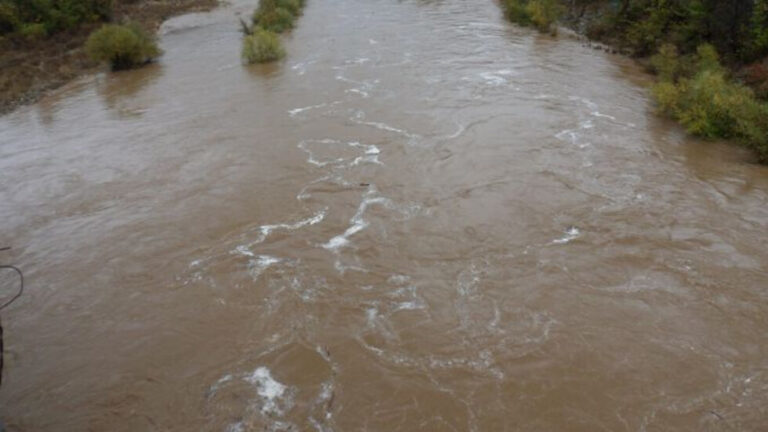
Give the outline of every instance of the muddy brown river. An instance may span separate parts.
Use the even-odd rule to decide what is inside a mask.
[[[310,0],[297,29],[285,39],[288,57],[275,65],[242,67],[236,14],[250,15],[256,1],[237,0],[210,13],[176,17],[161,28],[162,60],[146,69],[88,77],[0,119],[0,242],[15,249],[0,253],[0,263],[14,263],[26,270],[27,294],[2,315],[6,338],[6,371],[0,395],[0,417],[10,431],[768,431],[768,168],[754,164],[749,154],[728,144],[695,141],[654,114],[645,89],[650,80],[630,61],[592,49],[568,37],[553,38],[507,24],[492,0]],[[3,293],[11,291],[10,275],[3,274]]]

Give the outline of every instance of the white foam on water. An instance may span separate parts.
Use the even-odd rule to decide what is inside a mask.
[[[361,65],[367,63],[371,61],[371,59],[367,57],[359,57],[361,58],[349,59],[345,60],[342,65],[338,66],[334,66],[333,69],[338,70],[346,69],[347,68],[353,66]]]
[[[466,126],[458,122],[454,123],[458,126],[457,131],[450,135],[446,136],[442,138],[448,140],[457,138],[461,135],[466,131]]]
[[[369,223],[363,217],[365,212],[369,206],[377,204],[391,207],[391,201],[386,198],[377,196],[373,197],[368,196],[364,198],[360,204],[355,215],[350,220],[351,225],[347,228],[343,234],[334,237],[321,246],[324,248],[333,251],[337,251],[341,248],[348,246],[350,243],[349,238],[355,234],[361,231],[369,226]]]
[[[302,188],[295,198],[300,201],[310,198],[311,194],[307,190],[314,185],[320,183],[327,181],[335,182],[333,183],[346,187],[350,187],[354,184],[346,180],[340,175],[334,172],[332,173],[314,180],[309,183]]]
[[[365,145],[358,142],[350,142],[349,145],[353,147],[364,148],[364,156],[360,156],[356,158],[351,162],[350,166],[355,166],[361,163],[371,163],[381,165],[383,165],[378,158],[381,153],[381,151],[377,146],[373,145]]]
[[[208,393],[211,394],[215,393],[221,386],[231,381],[232,381],[233,377],[231,374],[227,374],[218,380],[210,388]]]
[[[363,111],[357,111],[353,119],[353,120],[359,124],[368,126],[376,128],[382,130],[399,134],[411,139],[417,138],[417,136],[405,130],[397,128],[381,122],[375,122],[365,121],[365,115]]]
[[[257,393],[261,399],[261,413],[268,414],[283,415],[285,407],[281,407],[281,402],[287,402],[282,405],[291,405],[290,400],[286,400],[288,395],[286,394],[288,387],[273,378],[269,369],[262,366],[254,370],[249,376],[245,377],[246,381],[254,385]]]
[[[378,155],[367,155],[365,156],[360,156],[354,159],[350,164],[350,166],[356,166],[363,163],[368,163],[380,165],[384,164],[378,159]]]
[[[262,420],[267,423],[263,431],[279,431],[296,430],[294,424],[280,419],[294,407],[293,397],[295,393],[295,389],[279,382],[273,378],[270,371],[267,367],[261,366],[250,372],[242,373],[237,375],[238,382],[250,384],[255,394],[244,401],[246,405],[243,413],[237,421],[228,425],[225,432],[243,432],[252,428],[255,423],[260,424]],[[235,379],[228,373],[214,384],[209,391],[210,396]],[[253,416],[261,416],[261,421],[256,422]]]
[[[479,74],[482,79],[489,85],[497,86],[505,84],[508,82],[505,78],[501,77],[489,72],[484,72]]]
[[[597,104],[586,98],[579,97],[575,96],[570,96],[568,100],[580,102],[587,106],[590,110],[595,111],[596,111],[598,107]]]
[[[369,39],[369,41],[368,41],[370,45],[375,45],[379,43],[377,41],[373,39]]]
[[[314,225],[321,222],[325,217],[327,212],[327,208],[324,209],[319,211],[309,218],[290,224],[285,223],[269,225],[263,225],[259,227],[260,234],[259,237],[248,245],[248,247],[252,246],[255,244],[262,243],[273,231],[280,230],[296,230],[308,226]]]
[[[373,307],[366,309],[366,319],[369,327],[371,327],[375,326],[375,322],[378,316],[378,309],[374,307]]]
[[[239,63],[232,63],[230,64],[224,65],[217,68],[217,71],[223,71],[235,68],[236,67],[242,65]]]
[[[609,115],[600,113],[599,111],[593,111],[591,114],[592,116],[600,118],[606,118],[612,121],[617,121],[616,117]]]
[[[298,75],[304,75],[306,72],[307,66],[312,65],[310,64],[316,63],[316,60],[309,60],[311,61],[300,62],[290,67],[292,68],[290,69],[296,71]]]
[[[577,132],[571,129],[567,129],[555,134],[555,138],[562,141],[569,141],[573,145],[577,145],[578,141],[578,136]]]
[[[324,248],[330,250],[336,250],[349,244],[349,240],[342,235],[334,237],[324,244],[323,245]]]
[[[256,281],[261,274],[269,267],[282,261],[280,258],[275,257],[267,255],[259,255],[253,259],[249,260],[248,267],[248,271],[253,280]]]
[[[243,432],[245,431],[245,427],[243,423],[244,422],[239,422],[228,425],[225,431],[228,432]]]
[[[553,244],[566,244],[579,237],[581,234],[580,230],[574,226],[570,226],[565,232],[564,236],[558,239],[552,241]]]
[[[304,140],[299,143],[297,147],[306,152],[309,156],[307,162],[317,166],[321,167],[325,166],[329,164],[335,164],[343,162],[345,160],[342,158],[330,159],[321,160],[316,158],[313,152],[309,147],[309,144],[313,143],[328,144],[341,144],[341,142],[336,140],[328,139],[316,140]]]
[[[360,95],[364,98],[368,98],[369,97],[369,93],[366,91],[357,88],[353,88],[345,91],[347,93],[355,93]]]
[[[323,423],[330,421],[333,415],[331,408],[334,396],[334,385],[333,381],[327,381],[323,383],[322,382],[319,394],[315,399],[314,404],[319,410],[320,420],[318,420],[311,414],[308,419],[309,421],[317,432],[333,432],[334,428]]]
[[[310,148],[310,144],[314,143],[327,144],[345,144],[338,140],[328,139],[316,140],[302,140],[297,146],[309,155],[307,162],[316,166],[321,167],[329,165],[337,165],[347,160],[343,157],[328,159],[318,159]],[[364,155],[356,157],[349,165],[354,166],[363,163],[370,163],[384,165],[379,161],[378,156],[381,152],[377,146],[373,145],[366,145],[355,141],[346,143],[347,146],[364,149]]]
[[[362,121],[358,123],[365,125],[374,127],[378,129],[393,132],[398,133],[410,138],[414,138],[414,135],[402,129],[396,128],[381,122],[368,122]]]
[[[236,247],[236,249],[232,252],[234,253],[249,257],[255,257],[255,255],[247,246],[243,245],[240,245]]]
[[[394,307],[394,311],[409,310],[416,310],[425,309],[426,305],[421,301],[408,301],[404,302],[397,303]]]
[[[322,108],[335,105],[339,103],[338,100],[330,103],[323,103],[315,105],[312,105],[304,107],[292,109],[288,111],[289,114],[292,118],[299,114],[306,111]]]
[[[560,132],[555,135],[558,140],[571,142],[569,143],[582,149],[590,146],[590,143],[579,143],[580,134],[577,132],[581,130],[586,130],[594,128],[594,124],[591,120],[587,120],[579,123],[579,129],[567,129]]]
[[[400,274],[397,274],[390,276],[387,281],[389,283],[393,285],[403,285],[409,282],[411,278],[409,276]]]
[[[480,277],[484,271],[475,264],[473,262],[469,267],[460,273],[457,278],[457,290],[460,295],[465,296],[474,294],[480,281]]]

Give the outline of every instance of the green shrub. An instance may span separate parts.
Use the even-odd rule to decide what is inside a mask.
[[[285,56],[285,52],[278,37],[275,33],[257,27],[251,35],[246,35],[243,40],[242,59],[248,63],[263,63],[278,60]]]
[[[298,0],[277,0],[276,4],[278,8],[284,9],[290,12],[294,17],[298,17],[301,13],[302,7],[303,9],[303,4]]]
[[[109,63],[113,70],[126,69],[141,65],[150,61],[161,53],[153,37],[148,34],[137,25],[131,24],[127,25],[105,25],[91,34],[86,43],[86,51],[93,60]]]
[[[19,32],[22,36],[29,40],[36,40],[45,38],[47,35],[47,33],[45,25],[41,23],[26,23],[21,26]]]
[[[764,99],[768,99],[768,64],[764,63],[756,63],[746,67],[743,72],[744,78],[747,84],[754,89],[758,98]]]
[[[103,21],[112,18],[112,0],[0,0],[0,35],[18,31],[24,35],[25,25],[40,25],[44,27],[45,33],[49,35],[61,31],[78,27],[82,23]],[[35,28],[34,33],[40,34],[39,28]]]
[[[526,7],[526,11],[530,17],[531,21],[541,32],[556,31],[556,27],[552,27],[559,18],[562,12],[562,8],[558,1],[560,0],[530,0]]]
[[[768,161],[768,104],[758,100],[751,89],[728,79],[724,70],[719,62],[716,50],[710,45],[703,44],[697,49],[696,62],[698,71],[692,78],[669,78],[676,66],[673,62],[674,56],[672,50],[665,48],[655,59],[656,66],[663,75],[662,80],[654,86],[652,92],[660,112],[679,121],[689,133],[711,139],[720,138],[734,138],[743,142],[754,149],[762,160]]]
[[[295,17],[291,12],[286,9],[279,7],[273,8],[259,8],[255,13],[253,19],[254,25],[275,33],[280,33],[293,28]]]
[[[696,51],[696,64],[698,71],[703,72],[703,71],[722,72],[723,69],[720,63],[719,56],[715,47],[710,44],[701,44]]]
[[[18,29],[21,24],[21,20],[18,15],[18,12],[14,4],[0,1],[0,35],[12,33]]]
[[[503,0],[502,4],[506,15],[507,19],[515,23],[526,26],[531,24],[531,16],[527,9],[527,3],[521,0]]]
[[[676,117],[679,109],[679,104],[681,97],[681,87],[670,81],[662,81],[653,86],[652,93],[657,104],[657,108],[661,113],[671,117]]]
[[[676,80],[680,71],[680,61],[678,51],[676,46],[671,44],[663,44],[658,53],[651,57],[651,64],[654,70],[659,76],[662,81],[671,82]]]

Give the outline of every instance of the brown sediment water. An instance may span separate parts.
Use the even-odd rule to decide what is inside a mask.
[[[0,417],[11,431],[507,431],[758,431],[768,426],[768,169],[751,163],[750,154],[728,144],[697,142],[654,115],[645,90],[648,79],[630,61],[509,25],[493,1],[310,0],[296,31],[284,38],[289,55],[282,63],[250,67],[240,65],[237,13],[250,14],[256,2],[239,0],[212,12],[175,18],[162,26],[162,61],[147,68],[86,78],[35,104],[0,118],[0,242],[15,248],[1,257],[26,269],[27,295],[4,313],[7,364],[0,396]]]

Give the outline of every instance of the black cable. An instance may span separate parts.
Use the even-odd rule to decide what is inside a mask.
[[[10,265],[0,265],[0,269],[10,269],[15,271],[20,276],[20,285],[18,293],[9,300],[0,306],[0,311],[10,305],[22,295],[24,290],[24,277],[22,271],[17,267]],[[2,378],[4,358],[4,353],[3,332],[2,323],[0,323],[0,387],[2,384]],[[0,251],[6,251],[12,249],[9,247],[2,247]],[[3,430],[1,422],[0,424],[0,432]]]
[[[9,300],[0,306],[0,311],[1,311],[8,306],[18,299],[23,294],[24,286],[24,277],[22,271],[18,268],[14,266],[10,265],[0,265],[0,269],[9,269],[13,270],[19,274],[20,280],[20,285],[18,293]]]

